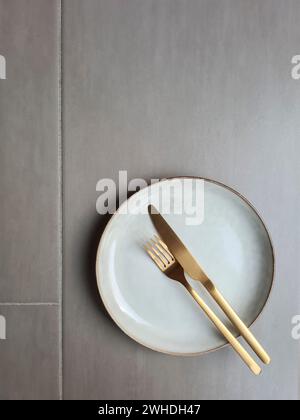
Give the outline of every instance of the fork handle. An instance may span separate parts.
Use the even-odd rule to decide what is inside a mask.
[[[188,291],[208,317],[214,324],[221,333],[227,340],[242,359],[250,369],[255,375],[258,375],[262,372],[260,367],[249,354],[242,346],[229,330],[218,317],[209,307],[198,294],[189,284],[185,284],[185,286]]]
[[[268,354],[254,336],[249,329],[239,317],[230,305],[221,294],[218,289],[214,287],[214,288],[210,289],[209,292],[213,298],[218,304],[233,324],[248,343],[252,348],[257,355],[265,364],[269,364],[271,360]]]

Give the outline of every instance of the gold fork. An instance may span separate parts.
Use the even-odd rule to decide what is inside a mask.
[[[159,237],[156,236],[144,246],[147,252],[162,272],[169,278],[178,282],[184,286],[185,288],[196,301],[201,308],[223,336],[224,336],[234,349],[255,375],[259,375],[261,372],[261,368],[243,347],[218,317],[191,286],[186,279],[184,274],[184,270],[176,260],[169,250],[167,246]]]

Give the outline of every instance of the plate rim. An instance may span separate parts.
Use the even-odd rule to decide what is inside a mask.
[[[148,344],[133,335],[127,329],[122,326],[110,310],[108,304],[105,300],[103,291],[101,287],[101,280],[99,272],[99,266],[100,264],[99,259],[102,246],[104,241],[105,235],[113,221],[114,218],[119,214],[121,207],[127,203],[137,194],[143,190],[150,187],[148,184],[147,186],[137,191],[121,204],[111,217],[105,227],[100,238],[96,255],[96,262],[95,266],[97,286],[100,298],[108,314],[114,322],[121,330],[124,333],[133,340],[139,344],[149,349],[166,355],[188,357],[200,356],[215,352],[228,346],[230,346],[230,343],[225,343],[207,350],[196,352],[177,352],[167,351]],[[157,183],[161,183],[172,180],[185,178],[203,180],[222,187],[230,191],[244,201],[253,211],[261,222],[269,241],[272,257],[272,275],[270,287],[265,301],[260,311],[253,321],[246,327],[250,328],[259,320],[269,301],[274,287],[276,265],[275,252],[273,242],[269,231],[262,217],[253,204],[238,191],[224,183],[210,178],[199,176],[186,176],[182,175],[180,176],[176,176],[164,178],[158,181]],[[235,337],[240,338],[240,333]]]

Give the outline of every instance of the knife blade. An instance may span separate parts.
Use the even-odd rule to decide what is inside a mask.
[[[167,245],[171,252],[187,274],[194,279],[199,280],[202,282],[210,282],[208,277],[200,266],[196,260],[189,251],[181,240],[162,216],[159,212],[153,205],[148,205],[148,213],[151,219],[154,226],[162,239]]]

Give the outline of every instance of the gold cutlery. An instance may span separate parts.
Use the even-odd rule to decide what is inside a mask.
[[[185,287],[185,288],[195,300],[208,317],[227,340],[231,344],[233,348],[247,365],[255,375],[259,375],[261,372],[261,368],[248,353],[218,317],[209,307],[187,281],[185,277],[183,268],[176,260],[169,250],[165,243],[156,237],[145,245],[146,250],[152,259],[163,273],[169,278],[178,282]]]
[[[153,223],[159,235],[166,244],[168,248],[185,272],[193,279],[201,282],[210,294],[240,333],[258,356],[265,364],[269,364],[271,360],[267,353],[248,328],[225,299],[212,281],[205,273],[199,264],[191,254],[176,234],[154,206],[150,205],[148,207],[148,212]]]

